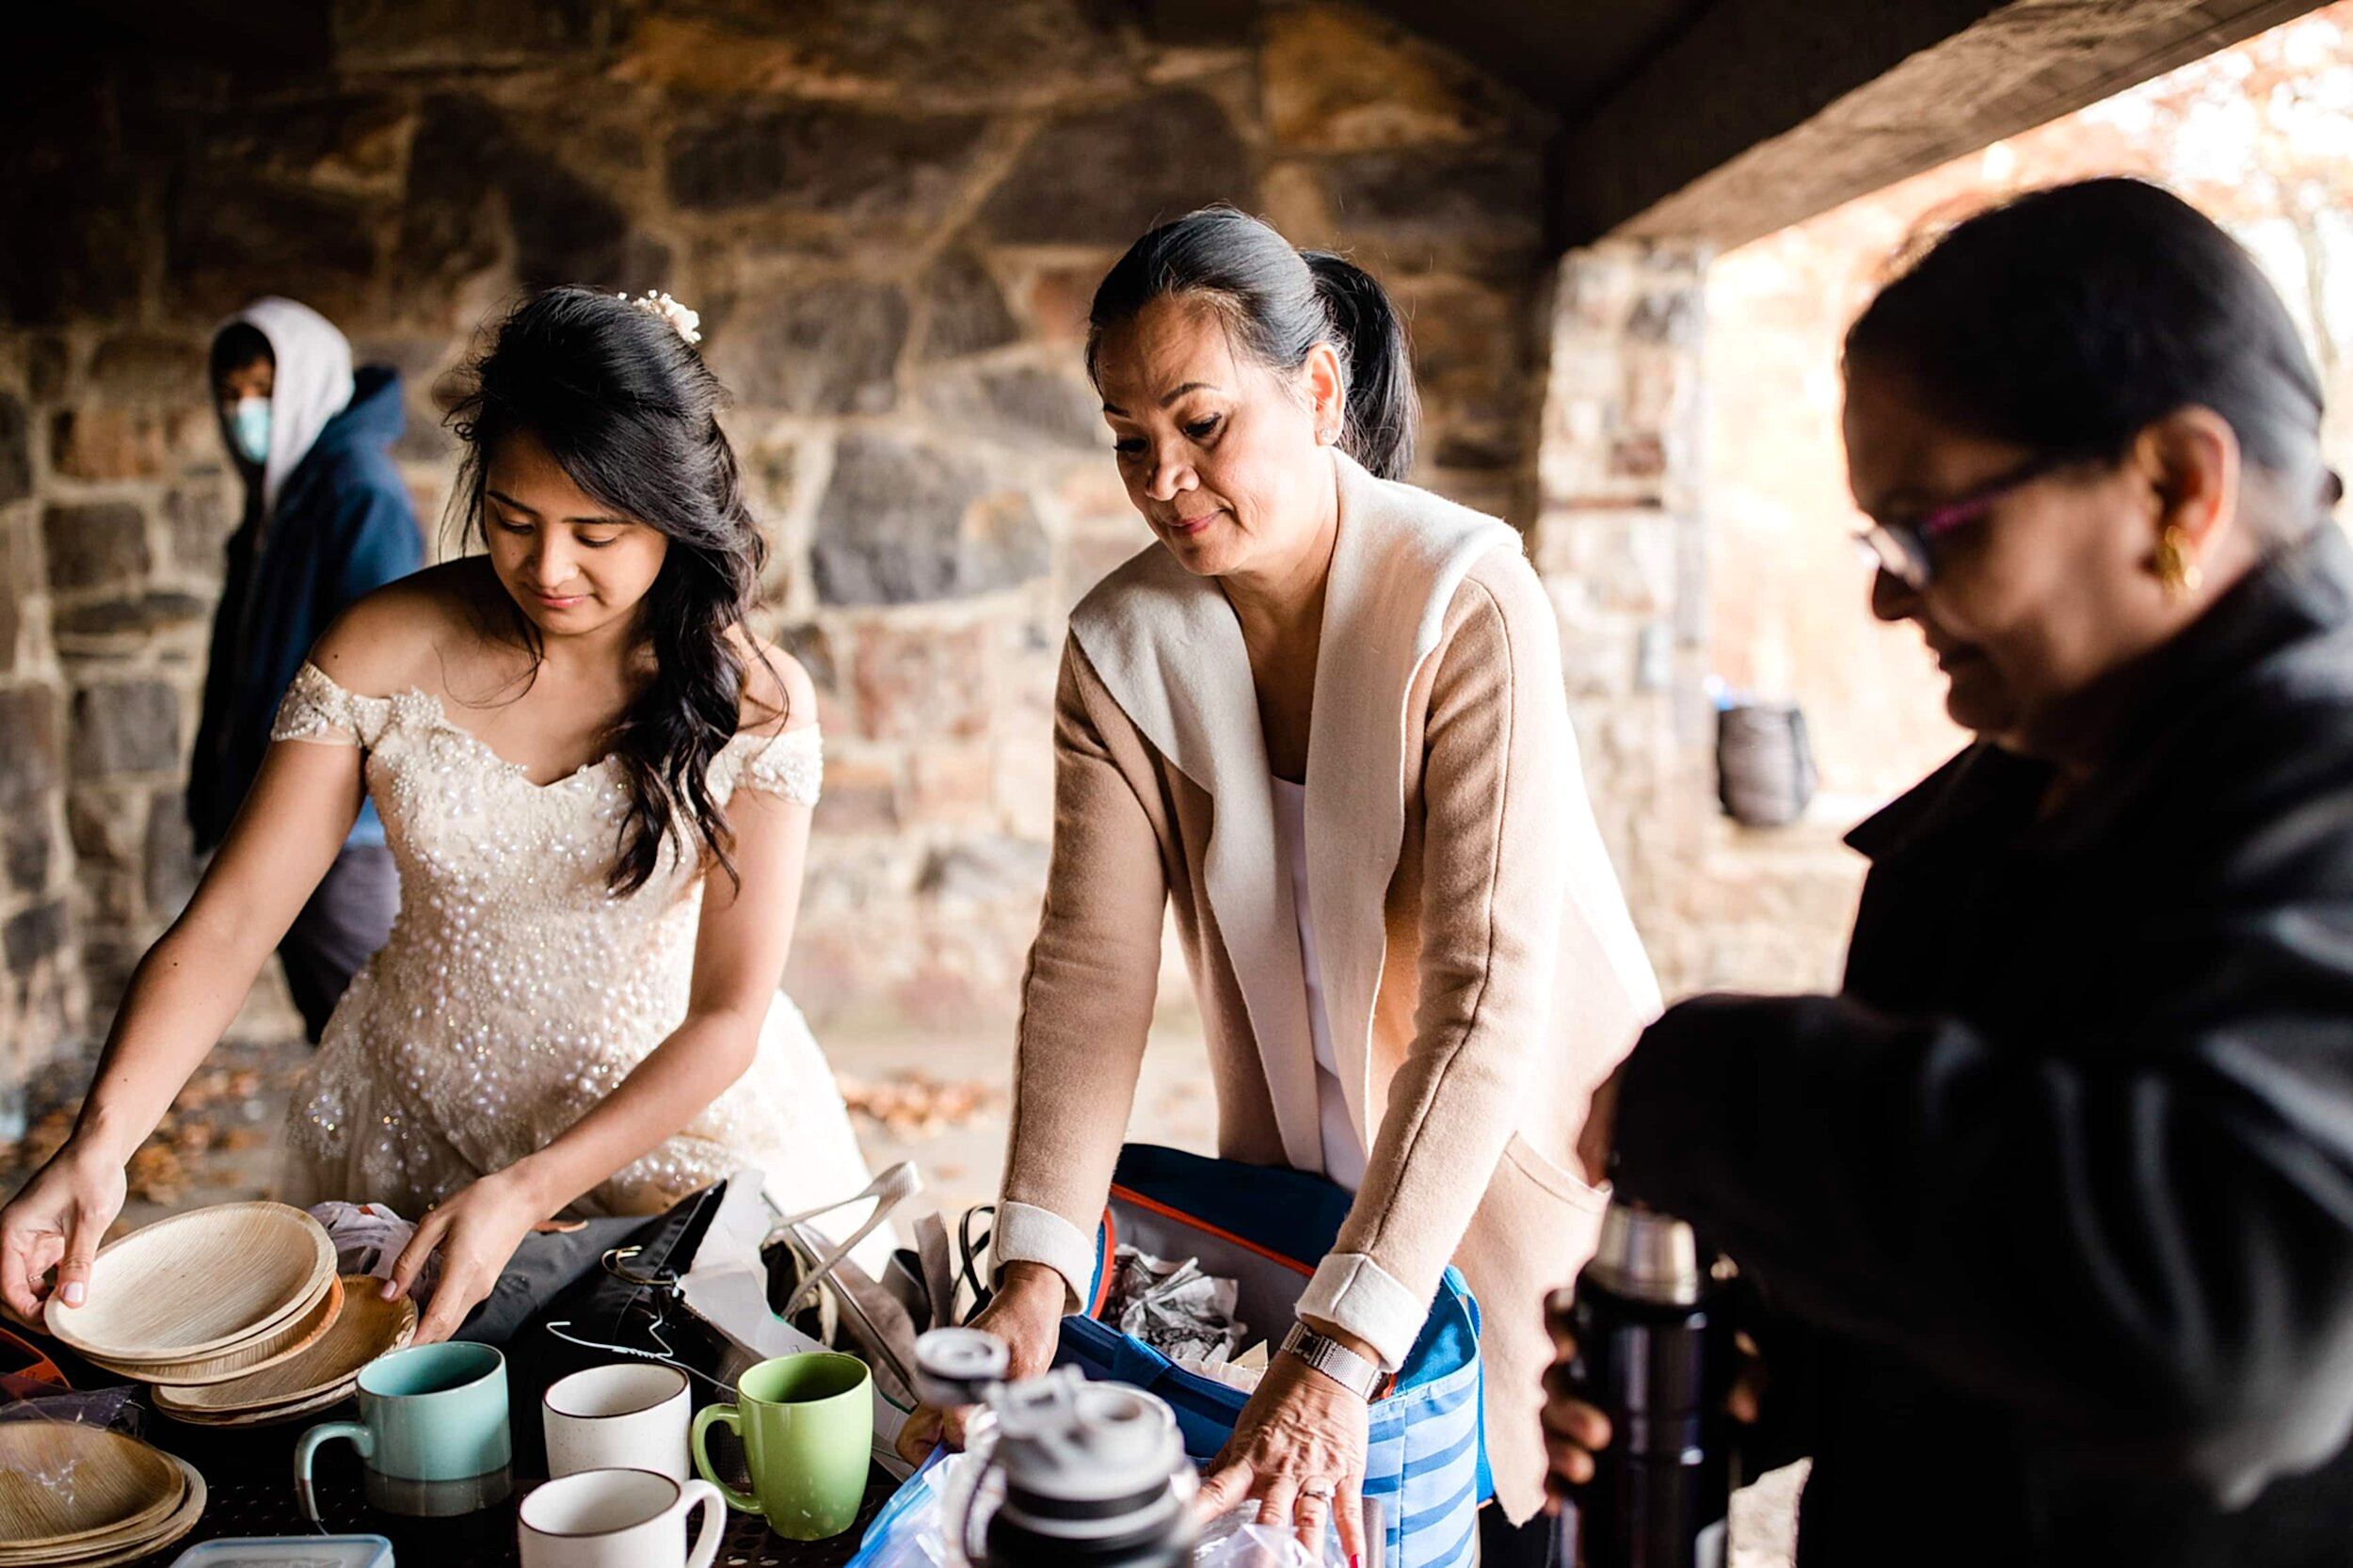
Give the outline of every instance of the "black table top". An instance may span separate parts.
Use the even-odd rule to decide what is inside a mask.
[[[416,1520],[382,1513],[365,1504],[358,1480],[320,1483],[317,1496],[328,1534],[382,1534],[393,1543],[395,1564],[431,1564],[436,1568],[503,1568],[519,1563],[515,1522],[516,1501],[530,1483],[518,1483],[517,1499],[455,1520]],[[190,1535],[138,1563],[137,1568],[161,1568],[188,1547],[204,1541],[232,1537],[307,1534],[312,1528],[299,1513],[289,1480],[278,1477],[214,1482],[208,1475],[209,1495],[204,1515]],[[729,1511],[716,1568],[839,1568],[853,1556],[866,1527],[898,1484],[883,1471],[874,1471],[856,1525],[838,1537],[815,1543],[791,1542],[774,1534],[760,1516]]]

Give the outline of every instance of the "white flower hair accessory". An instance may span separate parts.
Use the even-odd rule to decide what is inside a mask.
[[[632,298],[625,291],[616,296],[622,301],[665,321],[689,345],[697,344],[700,340],[698,312],[680,302],[666,292],[649,291],[641,297]]]

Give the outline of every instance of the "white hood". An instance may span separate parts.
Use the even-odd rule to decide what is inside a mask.
[[[308,454],[328,421],[349,405],[355,390],[352,353],[347,338],[331,323],[312,308],[288,298],[271,296],[257,300],[222,324],[249,323],[268,340],[275,360],[269,442],[263,469],[264,516],[273,515],[285,481]]]

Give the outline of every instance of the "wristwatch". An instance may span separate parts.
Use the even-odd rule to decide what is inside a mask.
[[[1294,1322],[1281,1345],[1281,1351],[1294,1355],[1353,1393],[1369,1402],[1383,1378],[1381,1367],[1334,1339],[1312,1330],[1304,1322]]]

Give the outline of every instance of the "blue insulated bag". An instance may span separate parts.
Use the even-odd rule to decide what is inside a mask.
[[[1147,1144],[1128,1144],[1121,1152],[1101,1227],[1088,1315],[1065,1318],[1056,1363],[1146,1389],[1173,1407],[1192,1458],[1206,1464],[1227,1441],[1248,1397],[1243,1392],[1191,1371],[1093,1316],[1104,1308],[1117,1246],[1129,1244],[1157,1258],[1198,1258],[1204,1272],[1239,1281],[1239,1313],[1252,1338],[1280,1342],[1316,1264],[1331,1249],[1353,1199],[1345,1190],[1318,1176],[1281,1168],[1250,1166]],[[1365,1496],[1379,1502],[1384,1539],[1368,1568],[1468,1568],[1475,1557],[1476,1510],[1493,1492],[1484,1447],[1479,1307],[1456,1269],[1446,1269],[1427,1320],[1402,1367],[1370,1406]]]

